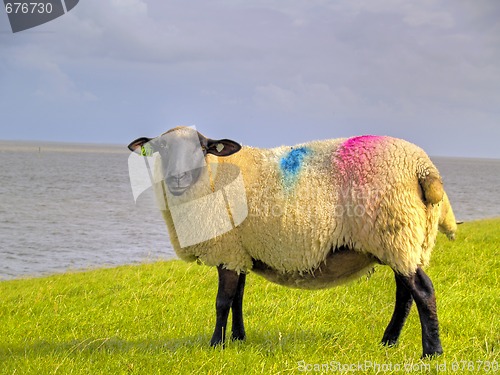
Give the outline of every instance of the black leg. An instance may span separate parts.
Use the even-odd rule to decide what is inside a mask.
[[[401,275],[395,272],[396,290],[396,301],[394,311],[391,320],[384,333],[382,344],[391,346],[396,344],[407,317],[411,309],[413,301],[413,298],[410,290],[406,287]]]
[[[422,335],[423,357],[437,355],[443,353],[439,335],[439,325],[437,316],[436,301],[433,285],[429,278],[422,269],[418,268],[415,274],[408,276],[396,275],[397,291],[400,290],[401,296],[399,309],[398,306],[398,296],[397,298],[395,311],[392,319],[384,335],[383,342],[390,344],[392,339],[397,339],[404,323],[403,316],[406,317],[411,306],[411,300],[408,299],[408,292],[404,292],[402,288],[403,287],[410,292],[417,306],[422,330]],[[407,303],[404,305],[405,298]],[[406,307],[408,311],[404,311]]]
[[[433,285],[429,277],[425,274],[423,270],[418,268],[414,278],[414,290],[412,293],[418,309],[422,330],[423,357],[438,355],[443,353],[439,335],[439,326],[437,314],[436,300]]]
[[[218,291],[216,299],[216,325],[210,344],[214,346],[224,343],[227,326],[227,322],[230,308],[233,306],[233,302],[236,302],[236,313],[233,308],[233,318],[235,314],[238,319],[236,323],[233,322],[233,328],[236,324],[238,334],[244,333],[243,322],[241,310],[244,284],[245,278],[237,274],[237,272],[225,269],[221,266],[217,266],[219,278]]]
[[[242,307],[244,290],[246,278],[246,274],[242,273],[239,276],[236,294],[233,301],[232,306],[232,340],[244,340],[246,336],[244,327],[243,318]]]

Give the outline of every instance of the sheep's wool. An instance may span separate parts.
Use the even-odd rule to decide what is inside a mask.
[[[413,274],[418,267],[427,265],[436,238],[440,216],[449,222],[439,224],[453,233],[455,226],[453,214],[443,215],[441,205],[446,204],[446,212],[452,212],[447,198],[436,204],[427,202],[420,182],[431,176],[440,180],[438,171],[423,150],[408,142],[390,137],[363,136],[354,138],[317,141],[295,146],[264,149],[245,147],[235,154],[228,157],[207,156],[208,167],[204,173],[209,175],[212,192],[225,185],[232,177],[222,172],[224,164],[235,165],[242,174],[248,207],[248,215],[235,229],[207,241],[182,248],[177,237],[171,214],[167,206],[163,213],[175,251],[185,261],[201,260],[205,264],[214,266],[222,264],[229,269],[244,273],[252,269],[252,259],[257,259],[281,273],[306,273],[318,268],[330,252],[341,247],[372,255],[402,274]],[[160,199],[165,199],[168,194],[164,185],[156,185],[156,191]],[[214,225],[210,219],[205,225]]]

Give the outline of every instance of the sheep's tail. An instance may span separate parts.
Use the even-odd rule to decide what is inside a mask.
[[[443,233],[451,240],[455,239],[455,234],[457,227],[456,221],[450,202],[446,193],[444,190],[442,180],[436,168],[432,168],[427,170],[427,171],[423,177],[419,178],[419,183],[422,189],[424,201],[427,205],[439,205],[440,213],[438,219],[438,229]]]
[[[422,189],[424,195],[424,199],[425,203],[435,205],[442,201],[445,194],[442,181],[440,176],[436,170],[428,170],[424,177],[419,178],[419,182]]]

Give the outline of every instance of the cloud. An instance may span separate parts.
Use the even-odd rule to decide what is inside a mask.
[[[436,0],[342,0],[333,2],[321,0],[258,0],[172,1],[148,0],[85,0],[65,16],[18,36],[0,34],[0,61],[3,107],[8,109],[10,92],[25,98],[28,90],[35,106],[37,100],[45,104],[52,99],[55,108],[47,107],[47,113],[61,111],[55,104],[66,99],[67,118],[75,117],[81,102],[87,105],[85,113],[88,123],[98,123],[103,115],[125,126],[150,126],[152,135],[161,127],[180,123],[213,124],[214,128],[233,129],[235,123],[245,127],[257,123],[279,132],[289,126],[301,130],[300,124],[312,124],[308,130],[312,134],[334,124],[339,133],[374,132],[414,134],[417,126],[437,129],[433,134],[439,138],[439,128],[449,136],[449,125],[489,130],[498,117],[500,77],[500,7],[497,1]],[[253,131],[235,129],[251,137]],[[413,124],[405,130],[400,124]]]
[[[35,44],[28,44],[17,47],[10,48],[4,59],[11,74],[21,72],[25,75],[25,79],[31,79],[31,92],[24,94],[29,96],[33,95],[39,98],[56,102],[76,102],[80,101],[85,102],[98,100],[98,96],[90,91],[81,88],[62,67],[62,63],[56,57],[51,55],[50,50]]]
[[[63,103],[69,101],[85,102],[98,100],[98,96],[91,92],[80,88],[78,86],[70,77],[67,73],[63,72],[59,65],[53,62],[45,61],[44,63],[36,66],[40,73],[40,85],[35,91],[35,95],[43,99]]]
[[[445,29],[449,29],[453,27],[455,23],[454,19],[449,13],[443,12],[429,12],[415,9],[403,16],[403,21],[409,25],[414,27],[427,26],[432,26]]]
[[[344,113],[357,110],[364,105],[361,97],[348,88],[340,86],[333,89],[329,84],[316,82],[312,83],[305,82],[302,77],[298,76],[292,79],[289,86],[285,88],[272,83],[256,87],[253,99],[258,109],[266,111],[279,111],[294,115],[299,114],[306,115],[318,118],[328,118],[337,113]]]

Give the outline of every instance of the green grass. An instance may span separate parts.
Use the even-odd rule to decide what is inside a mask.
[[[393,348],[382,347],[379,342],[393,310],[395,288],[391,269],[379,267],[369,280],[363,279],[344,286],[322,291],[291,290],[269,283],[253,274],[248,276],[244,305],[247,338],[246,342],[229,342],[225,350],[208,347],[215,321],[215,300],[217,277],[215,269],[176,261],[66,274],[42,278],[0,282],[0,374],[105,374],[246,373],[287,374],[320,372],[312,364],[344,365],[340,368],[322,368],[329,371],[345,369],[358,370],[370,363],[380,365],[379,373],[429,373],[438,373],[436,366],[441,366],[442,373],[484,373],[488,362],[500,362],[500,301],[499,280],[500,258],[500,219],[466,223],[460,226],[457,241],[450,242],[440,234],[428,272],[436,289],[444,355],[434,360],[420,360],[421,338],[417,311],[414,306],[401,336],[399,345]],[[465,371],[453,371],[456,367],[465,366]],[[377,369],[368,368],[366,373],[375,373]]]

